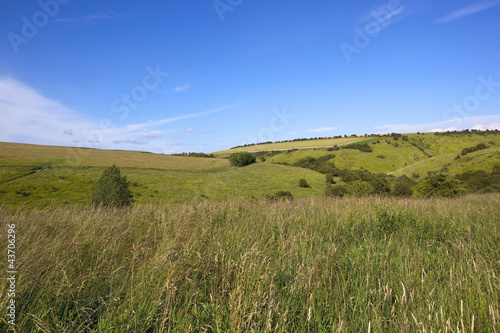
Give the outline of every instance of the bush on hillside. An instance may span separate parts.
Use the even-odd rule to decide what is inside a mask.
[[[334,175],[332,174],[326,174],[325,176],[325,180],[327,184],[334,184],[337,182],[334,179]]]
[[[370,185],[371,185],[373,189],[373,193],[376,194],[382,195],[383,194],[388,194],[391,192],[391,188],[388,181],[387,182],[387,177],[384,177],[384,175],[377,175],[370,181]]]
[[[283,200],[288,199],[290,200],[294,198],[291,192],[289,191],[278,191],[273,194],[264,196],[268,199],[273,200]]]
[[[444,173],[440,172],[432,175],[428,177],[414,187],[414,193],[418,196],[430,197],[434,196],[451,197],[461,194],[465,193],[465,189],[461,185],[459,180],[452,178],[447,177]]]
[[[342,145],[342,149],[356,149],[362,152],[368,152],[368,153],[373,151],[371,147],[366,143],[362,144],[358,143],[355,143],[343,146]]]
[[[231,165],[238,167],[242,167],[256,162],[256,158],[253,154],[246,152],[239,152],[237,153],[233,153],[230,157],[230,161]]]
[[[415,187],[416,182],[411,179],[407,176],[403,175],[396,180],[393,186],[392,193],[392,195],[399,197],[408,197],[413,195],[413,191],[412,189],[414,185]]]
[[[348,194],[348,190],[346,185],[335,185],[327,184],[325,189],[325,193],[323,193],[327,196],[342,197]]]
[[[466,154],[481,150],[489,148],[488,147],[487,145],[483,143],[479,143],[479,144],[473,147],[464,148],[461,153],[461,155],[466,155]]]
[[[373,193],[374,189],[370,183],[363,181],[359,180],[348,183],[347,185],[346,185],[348,193],[348,194],[356,196],[362,196],[367,195]]]
[[[303,188],[309,188],[310,186],[307,181],[306,179],[302,178],[300,179],[299,180],[299,186]]]
[[[101,177],[98,181],[93,191],[91,201],[93,205],[111,206],[116,207],[126,207],[131,206],[134,197],[129,189],[129,183],[124,175],[122,178],[119,168],[113,165],[112,167],[105,169]]]

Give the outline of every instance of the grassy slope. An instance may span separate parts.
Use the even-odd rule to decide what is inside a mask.
[[[396,176],[405,175],[411,175],[414,173],[424,176],[429,172],[440,171],[445,168],[449,174],[453,175],[463,173],[467,171],[471,171],[484,170],[490,172],[493,168],[494,165],[500,165],[500,147],[491,147],[491,148],[484,150],[471,153],[456,160],[457,153],[452,153],[435,157],[420,161],[412,165],[405,167],[394,172],[391,173]]]
[[[240,147],[232,149],[216,152],[213,154],[218,155],[226,155],[237,152],[244,151],[254,152],[259,151],[286,150],[296,149],[300,148],[309,147],[330,147],[336,145],[340,145],[344,144],[351,143],[362,140],[362,138],[334,138],[332,139],[326,139],[310,140],[278,143],[262,144],[252,146]]]
[[[157,169],[198,170],[221,167],[227,164],[227,161],[222,159],[200,158],[176,156],[172,156],[134,151],[120,151],[65,147],[22,144],[0,142],[0,165],[17,165],[50,166],[90,166],[107,167],[115,164],[120,167],[151,168]]]
[[[410,142],[391,138],[369,138],[358,143],[367,142],[373,150],[372,154],[356,150],[346,149],[330,152],[323,148],[310,149],[289,151],[267,158],[267,162],[278,163],[286,163],[292,165],[299,160],[308,156],[317,158],[329,154],[337,156],[332,160],[338,168],[355,169],[364,168],[374,173],[391,173],[397,175],[410,175],[414,172],[425,174],[429,171],[438,171],[446,167],[450,173],[454,174],[469,170],[481,170],[491,171],[493,165],[500,164],[499,150],[500,146],[500,133],[492,133],[484,135],[473,134],[465,135],[457,135],[437,136],[431,133],[421,134],[409,134],[410,141],[414,143],[413,146]],[[454,158],[465,148],[476,145],[480,143],[484,143],[491,147],[486,150],[467,155],[458,161]],[[301,142],[306,146],[315,146],[321,139]],[[266,144],[251,147],[255,150],[267,150]],[[416,147],[417,143],[424,151]],[[378,139],[379,143],[373,144]]]
[[[296,197],[318,195],[324,192],[324,176],[311,170],[264,163],[259,163],[243,168],[230,167],[226,160],[158,155],[138,152],[127,152],[92,150],[81,163],[86,166],[74,165],[74,161],[62,158],[73,148],[2,144],[1,154],[4,165],[0,165],[0,203],[9,206],[25,205],[29,207],[45,207],[51,204],[70,204],[83,205],[88,203],[95,183],[99,178],[105,166],[116,164],[131,183],[131,189],[138,203],[160,202],[164,201],[179,202],[199,201],[208,199],[219,200],[228,199],[240,196],[246,198],[257,197],[273,193],[279,190],[290,191]],[[307,179],[312,188],[300,188],[297,183],[301,177]],[[39,169],[25,165],[45,165],[53,165],[49,168]],[[21,165],[13,166],[16,162]]]

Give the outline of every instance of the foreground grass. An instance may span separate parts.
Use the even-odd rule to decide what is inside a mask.
[[[1,225],[16,223],[16,244],[19,279],[16,292],[17,332],[79,332],[84,331],[115,332],[191,332],[195,331],[316,332],[459,331],[496,332],[500,331],[500,212],[498,208],[499,194],[449,199],[422,200],[418,199],[356,198],[338,199],[319,198],[280,202],[235,200],[223,202],[204,202],[194,205],[137,206],[129,210],[98,209],[73,207],[13,212],[7,209],[0,209]],[[5,310],[7,282],[1,284],[1,308]],[[0,331],[10,330],[2,313]],[[6,253],[6,232],[0,235]]]

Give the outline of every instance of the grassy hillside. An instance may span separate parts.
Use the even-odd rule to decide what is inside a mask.
[[[361,138],[356,138],[351,137],[347,138],[338,138],[324,139],[310,140],[287,142],[272,143],[253,145],[243,147],[239,147],[213,153],[216,155],[228,155],[232,153],[243,151],[252,152],[263,151],[284,150],[301,149],[313,147],[330,147],[336,145],[341,145],[356,142],[362,140]]]
[[[63,147],[36,145],[9,143],[0,142],[0,166],[5,165],[55,166],[91,166],[106,167],[115,164],[120,167],[188,170],[200,170],[212,168],[217,168],[226,165],[228,161],[221,159],[184,157],[133,151],[122,151],[91,149],[85,148]]]
[[[404,134],[408,139],[389,137],[368,138],[356,141],[359,143],[367,143],[373,151],[368,153],[353,149],[342,149],[334,151],[329,151],[325,148],[319,147],[322,140],[299,141],[302,145],[317,148],[270,152],[266,158],[267,162],[293,165],[301,159],[308,157],[318,158],[325,155],[334,154],[335,158],[331,160],[337,168],[353,170],[362,168],[374,173],[387,173],[411,176],[415,172],[425,175],[430,171],[439,171],[445,169],[454,174],[469,170],[485,170],[490,172],[494,164],[500,164],[499,150],[500,146],[500,132],[471,132],[466,134],[460,133],[455,134],[437,135],[432,133],[412,134]],[[483,151],[472,153],[459,160],[455,160],[456,156],[465,148],[471,147],[481,143],[485,144],[490,147]],[[256,145],[243,148],[248,150],[261,151],[267,151],[270,145]],[[348,145],[351,142],[345,141]]]
[[[169,156],[137,152],[129,152],[89,150],[87,157],[80,163],[86,166],[74,165],[74,161],[63,159],[71,148],[8,144],[3,143],[0,154],[4,164],[0,166],[0,203],[10,207],[18,206],[39,207],[65,204],[84,205],[89,202],[94,184],[99,178],[105,166],[116,164],[131,183],[131,189],[137,203],[158,203],[166,201],[180,203],[205,200],[223,200],[238,197],[250,198],[273,194],[277,191],[290,191],[295,197],[305,197],[323,194],[324,188],[324,175],[310,170],[266,163],[259,163],[241,168],[229,167],[227,160],[219,159]],[[302,178],[306,178],[312,188],[300,188],[297,182]]]
[[[482,170],[491,171],[495,165],[500,165],[500,146],[496,146],[488,149],[471,153],[465,156],[461,156],[460,159],[456,159],[457,155],[455,152],[426,159],[400,169],[391,173],[397,176],[404,175],[409,175],[416,174],[425,175],[429,172],[435,172],[445,170],[448,174],[453,175],[460,174],[469,171],[473,171]]]
[[[131,209],[96,209],[74,207],[12,211],[0,207],[1,225],[15,224],[18,279],[16,286],[16,332],[365,332],[498,332],[500,313],[500,264],[499,193],[453,199],[435,199],[353,198],[335,199],[319,198],[277,202],[262,200],[235,200],[182,205],[137,205]],[[0,306],[6,310],[8,283],[1,283]],[[7,232],[0,233],[0,244],[7,244]],[[6,321],[1,320],[0,331],[8,332]],[[3,246],[4,259],[7,246]]]

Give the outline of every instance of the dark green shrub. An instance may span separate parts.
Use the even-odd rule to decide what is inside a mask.
[[[346,186],[349,195],[360,196],[367,195],[373,193],[373,188],[370,183],[363,181],[359,180],[348,183]]]
[[[356,149],[362,152],[371,152],[373,151],[371,147],[366,143],[362,144],[356,143],[355,143],[347,145],[341,147],[344,149]]]
[[[414,193],[419,196],[423,196],[428,197],[435,196],[452,197],[461,194],[465,193],[465,190],[457,179],[447,177],[446,174],[439,172],[441,173],[436,173],[428,177],[414,187]]]
[[[407,197],[412,196],[413,192],[410,183],[402,181],[397,181],[394,185],[394,187],[392,193],[394,196],[403,197]]]
[[[126,176],[121,177],[121,174],[119,168],[113,165],[112,167],[105,169],[101,177],[98,181],[93,191],[91,201],[93,205],[98,205],[120,207],[126,207],[131,206],[134,197],[129,189],[129,183],[126,178]]]
[[[290,199],[290,200],[294,198],[291,192],[289,191],[278,191],[271,195],[267,195],[266,198],[272,200],[279,200]]]
[[[334,184],[337,182],[334,179],[334,175],[332,174],[326,174],[325,176],[325,180],[327,184]]]
[[[302,178],[300,179],[299,180],[299,186],[303,188],[309,188],[310,186],[307,182],[307,180],[303,178]]]
[[[488,147],[487,145],[483,143],[479,143],[478,145],[472,147],[464,148],[461,153],[461,155],[466,155],[466,154],[481,150],[489,148]]]
[[[253,154],[246,152],[237,152],[239,153],[235,153],[230,156],[230,161],[231,165],[238,167],[242,167],[256,162],[256,158]]]
[[[386,178],[380,175],[375,176],[370,183],[370,184],[373,188],[373,193],[376,194],[387,194],[391,192],[391,188]]]
[[[348,190],[346,185],[335,185],[327,184],[325,190],[325,195],[329,196],[342,197],[348,194]]]
[[[468,191],[472,193],[476,192],[484,188],[486,188],[495,183],[495,177],[488,173],[483,170],[479,170],[475,171],[468,171],[462,174],[457,175],[454,177],[463,182]]]

